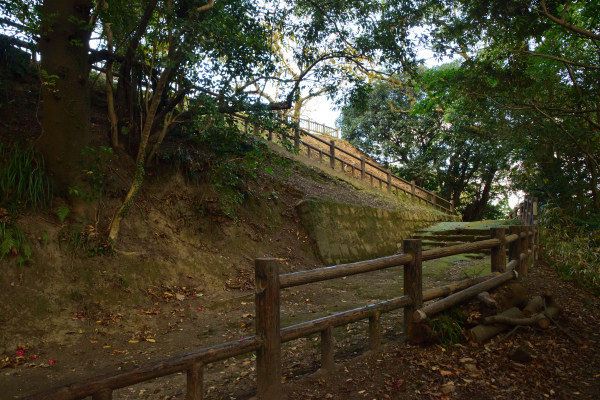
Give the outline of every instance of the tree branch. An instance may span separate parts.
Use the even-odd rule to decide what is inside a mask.
[[[570,23],[566,21],[565,16],[568,3],[563,10],[562,18],[559,18],[550,13],[547,7],[546,0],[541,0],[542,9],[537,9],[538,12],[545,16],[553,22],[565,28],[570,31],[582,36],[589,38],[593,40],[600,40],[600,35],[577,26]]]
[[[195,11],[198,13],[202,13],[209,10],[210,9],[214,6],[214,0],[209,0],[209,3],[206,4],[197,8]]]
[[[562,132],[566,134],[580,151],[584,154],[593,162],[596,167],[598,167],[598,163],[595,157],[586,150],[576,139],[563,125],[558,122],[551,116],[538,107],[534,102],[531,102],[532,106],[547,119],[559,128]]]
[[[595,66],[581,63],[554,56],[545,54],[536,53],[529,51],[521,51],[521,53],[534,57],[543,58],[549,59],[561,62],[566,64],[580,67],[590,69],[600,70],[600,66]]]

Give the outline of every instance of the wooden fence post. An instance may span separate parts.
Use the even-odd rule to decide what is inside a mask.
[[[523,277],[526,277],[528,274],[530,255],[529,257],[530,242],[531,242],[530,238],[531,226],[527,225],[522,227],[522,231],[526,233],[522,241],[522,253],[526,254],[521,267],[521,273]]]
[[[366,162],[365,157],[363,154],[361,157],[361,180],[363,180],[365,179],[366,167]]]
[[[450,210],[453,215],[455,212],[454,204],[454,200],[452,198],[450,201]]]
[[[268,133],[268,139],[269,141],[273,141],[273,128],[269,128]]]
[[[187,385],[186,400],[201,400],[203,397],[203,364],[200,362],[194,362],[191,366],[187,371]]]
[[[498,272],[502,273],[506,272],[506,251],[505,232],[505,228],[499,228],[490,228],[490,232],[491,238],[495,238],[499,239],[501,243],[496,247],[491,248],[491,272]]]
[[[509,258],[511,261],[516,259],[517,263],[515,269],[518,273],[520,278],[521,270],[521,262],[520,258],[521,248],[521,241],[520,237],[514,241],[509,244]],[[509,231],[511,235],[514,234],[520,235],[521,231],[522,231],[521,226],[510,226]]]
[[[335,341],[333,332],[334,332],[333,328],[334,327],[330,326],[321,332],[321,368],[328,371],[332,371],[335,365],[334,361],[334,357]]]
[[[244,128],[246,135],[248,132],[248,123],[249,125],[248,119],[245,119]]]
[[[412,330],[414,311],[422,307],[423,302],[422,297],[422,244],[420,239],[405,239],[403,242],[403,253],[412,255],[413,260],[404,266],[404,294],[410,297],[412,304],[404,308],[404,325],[405,333],[409,338]]]
[[[381,325],[380,318],[381,314],[380,311],[375,311],[369,318],[369,347],[371,351],[378,351],[381,347]]]
[[[330,167],[333,169],[335,169],[335,142],[336,141],[332,140],[330,142]]]
[[[414,200],[415,196],[415,181],[413,180],[410,182],[411,186],[411,200]]]
[[[257,392],[259,400],[280,400],[281,384],[281,348],[280,325],[280,302],[279,267],[277,259],[264,258],[255,260],[255,281],[256,329],[257,337],[263,340],[263,344],[257,351]]]
[[[392,176],[391,169],[388,169],[387,172],[387,192],[390,193],[391,193]]]

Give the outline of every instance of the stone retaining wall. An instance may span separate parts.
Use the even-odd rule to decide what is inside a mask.
[[[318,254],[322,261],[327,265],[332,265],[370,259],[395,254],[402,246],[402,240],[410,237],[410,233],[421,228],[429,226],[442,221],[459,221],[461,217],[448,215],[434,210],[390,210],[356,206],[329,201],[319,200],[303,200],[296,206],[303,225],[315,243]]]

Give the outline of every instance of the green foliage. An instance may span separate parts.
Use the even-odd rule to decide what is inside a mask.
[[[63,223],[69,214],[70,212],[70,208],[67,206],[59,206],[56,213],[61,223]]]
[[[175,163],[185,174],[189,179],[207,182],[218,197],[218,204],[221,212],[235,221],[237,217],[237,209],[246,199],[260,195],[251,189],[251,185],[261,174],[274,175],[275,168],[279,171],[285,171],[287,164],[285,160],[272,154],[265,143],[255,137],[244,132],[244,125],[237,120],[226,115],[217,113],[199,118],[191,125],[183,127],[176,133],[179,146],[171,153],[161,152],[162,159]],[[259,123],[267,129],[274,121],[268,120],[251,120],[250,127],[255,122]],[[274,124],[271,128],[278,128]]]
[[[508,2],[503,0],[493,0],[482,3],[465,0],[439,2],[426,17],[431,29],[429,41],[439,54],[461,54],[465,60],[456,63],[456,68],[430,80],[428,85],[432,94],[422,106],[427,109],[443,105],[448,98],[460,95],[468,99],[462,109],[475,110],[474,104],[486,105],[478,108],[505,125],[498,132],[512,147],[511,180],[514,188],[539,197],[543,201],[550,201],[572,217],[584,219],[591,218],[600,211],[600,196],[598,184],[600,152],[600,122],[597,110],[600,103],[600,85],[597,77],[599,39],[597,35],[599,3],[580,0],[569,2],[545,2],[542,8],[539,1]]]
[[[19,213],[26,207],[36,209],[50,204],[52,197],[52,186],[48,177],[45,172],[43,157],[29,145],[7,145],[0,142],[0,258],[2,259],[11,254],[17,256],[17,263],[31,262],[32,249],[28,244],[22,231],[16,223]]]
[[[464,342],[465,338],[463,331],[465,322],[465,319],[461,312],[458,308],[455,307],[442,313],[431,321],[432,329],[432,337],[439,341],[442,345],[450,345]]]
[[[73,255],[84,254],[91,257],[107,254],[112,254],[112,248],[106,239],[102,239],[98,236],[94,227],[90,225],[85,227],[69,226],[71,227],[64,226],[58,236],[59,246],[67,252]]]
[[[11,254],[18,256],[18,262],[21,263],[31,260],[31,247],[26,243],[24,235],[21,229],[17,225],[8,223],[4,217],[0,223],[0,260]]]
[[[489,211],[488,205],[492,199],[502,197],[504,190],[498,182],[510,168],[510,144],[501,136],[506,123],[497,114],[499,109],[489,102],[478,102],[456,91],[449,90],[459,72],[455,63],[434,69],[420,69],[411,76],[397,77],[394,81],[359,87],[349,97],[342,111],[341,124],[345,138],[408,181],[414,180],[417,185],[436,192],[447,198],[454,200],[455,206],[466,221],[479,220]]]
[[[39,153],[35,151],[31,145],[7,145],[0,142],[0,193],[2,197],[0,199],[0,206],[9,207],[30,207],[34,209],[48,205],[52,198],[52,186],[48,177],[45,172],[45,167],[43,158]]]
[[[564,278],[571,279],[575,278],[584,285],[600,294],[600,271],[598,261],[600,257],[600,214],[593,215],[583,220],[569,215],[562,209],[553,205],[545,205],[542,209],[539,221],[542,230],[540,238],[541,245],[557,270]]]
[[[105,176],[104,168],[113,154],[113,148],[105,146],[94,147],[87,146],[81,151],[86,163],[89,167],[83,170],[85,183],[82,185],[73,186],[69,188],[69,194],[80,197],[87,201],[97,200],[101,197],[104,187],[106,174]]]

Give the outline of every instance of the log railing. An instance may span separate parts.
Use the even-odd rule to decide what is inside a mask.
[[[278,400],[281,396],[281,344],[296,339],[319,333],[321,340],[321,369],[330,370],[334,365],[334,343],[333,328],[362,320],[368,319],[369,349],[378,350],[381,345],[381,314],[404,308],[404,332],[411,332],[411,326],[467,298],[474,296],[483,290],[488,290],[516,277],[527,276],[528,266],[537,254],[537,230],[535,226],[510,226],[508,233],[505,228],[491,228],[490,239],[470,243],[423,251],[419,239],[404,240],[402,254],[370,260],[292,273],[280,274],[278,259],[255,259],[256,290],[255,295],[256,319],[256,335],[238,340],[176,356],[140,366],[129,371],[96,377],[26,397],[26,399],[77,399],[92,396],[93,400],[111,400],[113,391],[152,379],[185,371],[187,375],[187,400],[203,399],[203,369],[207,364],[256,351],[257,390],[258,398],[264,400]],[[403,265],[403,280],[404,292],[402,296],[282,328],[280,324],[280,298],[282,289]],[[441,287],[423,290],[422,279],[422,262],[458,254],[478,251],[491,249],[491,271],[487,275],[454,283]],[[424,302],[442,298],[424,306]]]
[[[519,203],[509,214],[509,218],[516,219],[520,220],[523,225],[531,225],[538,226],[538,198],[531,196],[525,196],[522,202]],[[534,241],[535,245],[535,250],[538,251],[539,235],[539,229],[536,229],[536,233],[532,240]],[[535,259],[539,258],[537,252],[535,255]]]
[[[293,134],[278,134],[293,142],[295,147],[306,154],[307,158],[316,158],[322,162],[328,162],[332,169],[340,169],[358,179],[369,181],[371,186],[377,187],[397,196],[403,194],[412,200],[421,203],[425,203],[441,211],[451,214],[455,212],[453,202],[445,199],[434,192],[425,189],[416,185],[414,181],[408,181],[393,174],[390,169],[386,169],[368,159],[364,155],[359,157],[337,145],[336,140],[324,138],[320,135],[315,135],[298,126],[293,130]],[[238,115],[244,126],[246,133],[253,133],[260,136],[264,136],[270,141],[276,139],[273,129],[264,130],[258,125],[251,126],[245,116]]]
[[[339,133],[339,129],[337,128],[330,127],[307,118],[303,118],[301,117],[297,119],[292,117],[288,116],[287,121],[292,123],[296,122],[298,124],[299,128],[310,133],[329,136],[331,137],[340,138]]]
[[[518,219],[524,224],[529,225],[533,225],[537,224],[538,210],[538,198],[530,196],[525,196],[523,201],[518,204],[514,209],[509,212],[509,218]]]

